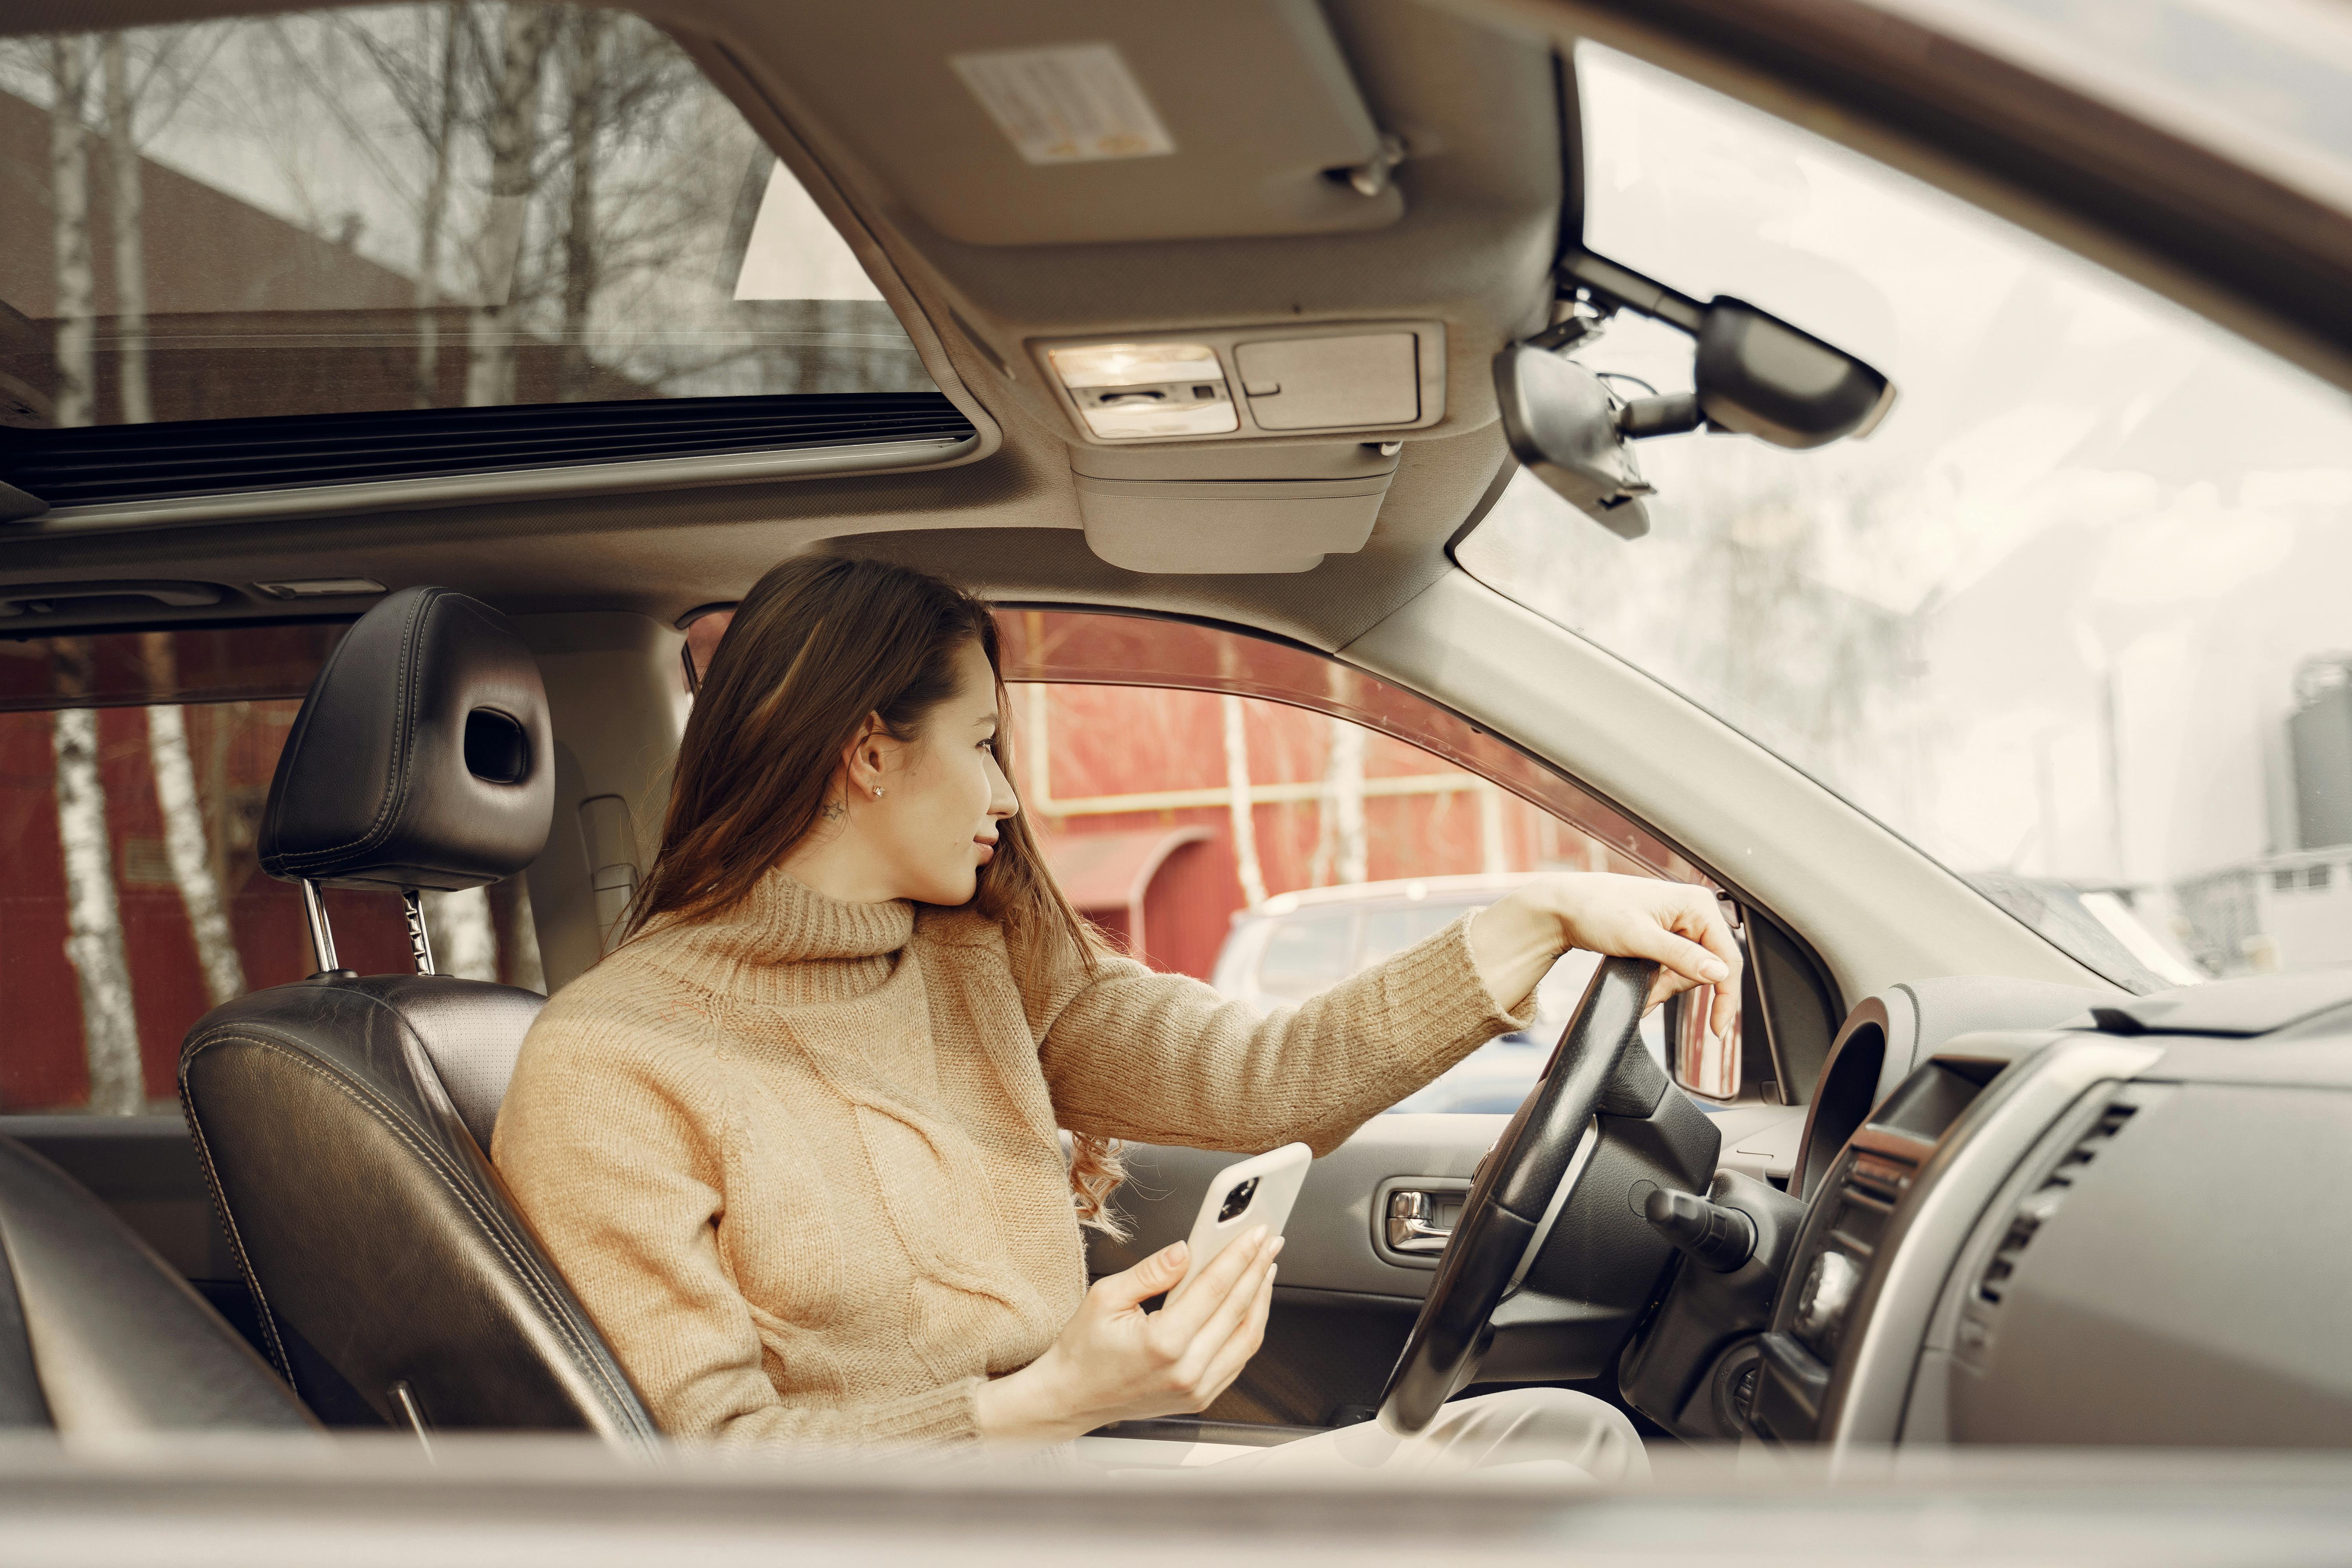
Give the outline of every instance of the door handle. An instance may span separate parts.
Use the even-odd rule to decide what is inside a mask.
[[[1390,1249],[1400,1254],[1433,1255],[1442,1252],[1450,1238],[1464,1194],[1457,1193],[1435,1194],[1421,1190],[1399,1189],[1389,1194],[1385,1237]],[[1441,1200],[1451,1200],[1441,1206]]]

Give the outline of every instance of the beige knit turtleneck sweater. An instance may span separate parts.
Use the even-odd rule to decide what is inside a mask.
[[[1265,1018],[1196,981],[1107,957],[1090,973],[1074,958],[1032,973],[998,927],[971,910],[836,902],[775,871],[727,919],[656,931],[608,958],[551,1000],[529,1035],[495,1131],[494,1159],[519,1204],[669,1435],[730,1441],[859,1445],[927,1443],[972,1436],[979,1382],[1021,1368],[1046,1350],[1077,1306],[1085,1286],[1082,1248],[1056,1128],[1204,1149],[1258,1152],[1297,1139],[1325,1153],[1361,1123],[1517,1021],[1496,1008],[1475,971],[1463,922],[1302,1005]]]

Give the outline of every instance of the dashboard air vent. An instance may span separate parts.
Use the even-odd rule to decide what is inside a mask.
[[[2135,1115],[2137,1108],[2127,1103],[2110,1103],[2095,1125],[2062,1156],[2045,1178],[2016,1205],[2007,1230],[1985,1266],[1975,1290],[1979,1301],[1998,1307],[2021,1258],[2039,1231],[2066,1201],[2081,1173]]]

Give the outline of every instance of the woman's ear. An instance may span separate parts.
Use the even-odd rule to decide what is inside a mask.
[[[895,753],[903,748],[900,742],[883,727],[878,715],[870,715],[856,737],[845,749],[843,755],[843,773],[848,793],[854,797],[875,798],[887,784],[887,776],[896,760]]]

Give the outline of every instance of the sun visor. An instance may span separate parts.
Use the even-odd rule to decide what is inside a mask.
[[[954,0],[881,0],[861,5],[796,0],[786,7],[798,47],[775,62],[793,73],[793,91],[934,230],[956,242],[998,246],[1255,237],[1378,229],[1399,220],[1404,203],[1390,174],[1406,151],[1368,108],[1326,21],[1313,0],[1189,0],[1185,5],[1111,6],[1052,0],[1011,8]]]
[[[1156,574],[1286,574],[1312,570],[1328,554],[1355,552],[1367,543],[1397,465],[1396,454],[1360,444],[1254,448],[1161,447],[1124,451],[1074,449],[1074,479],[1088,547],[1105,562],[1133,571]]]

